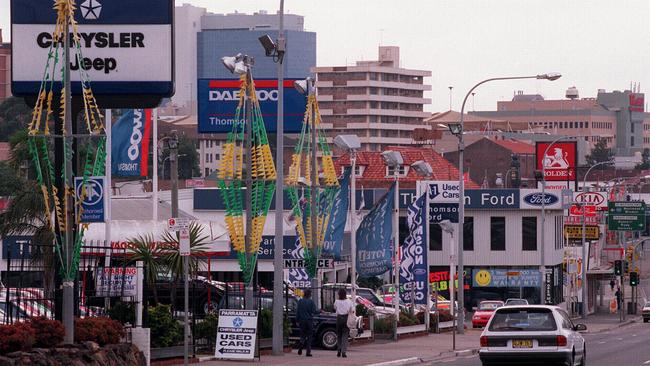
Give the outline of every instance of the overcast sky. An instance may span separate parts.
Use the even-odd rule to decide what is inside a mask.
[[[453,108],[459,110],[464,95],[473,84],[487,77],[536,74],[554,71],[562,73],[563,77],[557,81],[513,81],[497,82],[480,87],[475,98],[476,110],[495,109],[497,100],[510,99],[515,90],[541,94],[547,98],[563,98],[566,87],[577,86],[581,97],[595,97],[597,89],[620,90],[629,88],[631,82],[640,82],[642,92],[650,87],[650,27],[646,24],[650,13],[650,1],[646,0],[405,0],[285,0],[285,12],[304,16],[306,29],[317,33],[317,61],[319,66],[346,65],[358,60],[377,59],[377,44],[400,46],[402,67],[430,70],[433,76],[426,81],[432,86],[430,111],[449,110],[449,86],[453,86]],[[177,0],[175,4],[190,3],[216,13],[241,12],[251,13],[260,10],[276,11],[280,0]],[[0,0],[0,24],[6,41],[9,37],[9,0]],[[472,109],[471,96],[467,108]]]

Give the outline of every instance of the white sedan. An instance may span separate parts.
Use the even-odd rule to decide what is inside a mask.
[[[524,305],[520,306],[505,306],[497,309],[482,333],[480,339],[479,357],[483,365],[527,364],[537,362],[544,365],[555,364],[572,366],[577,365],[585,365],[586,355],[585,340],[579,332],[586,330],[586,326],[582,324],[573,324],[565,310],[555,306],[533,305]]]

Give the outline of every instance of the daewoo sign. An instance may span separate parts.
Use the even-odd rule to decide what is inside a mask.
[[[559,201],[559,198],[553,194],[547,193],[541,194],[543,193],[534,193],[526,195],[522,199],[527,203],[531,205],[537,205],[541,206],[544,202],[545,205],[551,205]]]

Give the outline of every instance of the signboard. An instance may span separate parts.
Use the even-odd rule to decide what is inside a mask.
[[[477,268],[472,270],[473,273],[472,278],[474,287],[540,287],[541,274],[539,269],[483,269]]]
[[[168,221],[168,229],[171,231],[179,231],[185,229],[189,229],[190,223],[190,222],[189,218],[169,218]]]
[[[235,120],[237,107],[239,102],[240,81],[231,79],[198,79],[198,133],[229,133]],[[295,79],[284,79],[284,133],[300,133],[306,106],[306,97],[298,92],[293,85]],[[272,133],[276,132],[277,118],[278,85],[276,79],[255,79],[257,95],[267,132]],[[243,119],[243,110],[241,115]]]
[[[479,189],[477,190],[465,190],[465,208],[488,209],[520,209],[520,189]]]
[[[105,222],[105,210],[104,187],[104,176],[95,176],[88,178],[85,185],[83,183],[83,177],[75,177],[75,185],[76,199],[78,200],[83,196],[82,208],[83,210],[80,222],[84,223],[101,222]]]
[[[644,94],[642,93],[630,93],[629,96],[629,103],[630,105],[629,110],[632,112],[644,112]]]
[[[641,231],[645,229],[645,202],[639,201],[624,201],[618,202],[614,201],[610,201],[608,207],[609,207],[608,222],[608,229],[618,231]]]
[[[460,195],[460,186],[458,181],[428,181],[423,183],[428,186],[429,200],[430,203],[458,203]]]
[[[546,181],[572,181],[576,179],[575,172],[575,168],[577,165],[577,142],[571,141],[569,142],[536,142],[536,159],[537,169],[541,171],[543,166],[544,168]],[[546,150],[546,156],[544,154]]]
[[[137,275],[137,271],[136,267],[109,267],[107,268],[98,268],[97,271],[95,284],[96,286],[96,296],[136,296]]]
[[[582,225],[582,216],[565,216],[564,219],[564,224],[567,225]],[[584,217],[585,221],[585,225],[598,225],[599,223],[599,218],[595,216],[586,216]]]
[[[564,225],[564,237],[568,239],[575,239],[582,240],[582,225]],[[600,237],[600,229],[598,225],[585,225],[585,240],[598,240]]]
[[[305,259],[301,258],[293,258],[289,259],[284,259],[284,269],[301,268],[305,268],[307,264]],[[316,263],[317,263],[316,267],[319,269],[330,268],[334,268],[334,260],[327,258],[323,258],[321,259],[317,259]]]
[[[544,203],[545,209],[562,209],[562,198],[561,191],[557,191],[545,190],[545,192],[535,189],[520,189],[520,195],[521,199],[520,204],[520,209],[541,209],[542,205],[542,197],[544,197]]]
[[[188,179],[185,181],[186,187],[187,188],[204,188],[205,186],[205,180],[203,179]]]
[[[161,97],[171,97],[174,91],[173,56],[173,22],[174,2],[170,0],[83,0],[77,2],[75,13],[83,56],[81,63],[71,56],[72,82],[73,94],[81,94],[79,68],[87,71],[95,95],[155,95]],[[16,96],[33,95],[38,93],[50,47],[56,19],[56,11],[52,9],[52,0],[11,0],[12,43],[12,94]],[[61,67],[57,67],[53,80],[61,80]]]
[[[221,359],[253,359],[255,356],[255,350],[257,331],[257,324],[258,310],[240,310],[220,309],[219,314],[215,352],[215,357]]]
[[[112,154],[111,159],[111,170],[113,175],[126,177],[139,176],[144,177],[149,175],[148,169],[149,147],[152,128],[152,109],[129,109],[113,125],[111,131],[112,136],[111,141],[111,149]]]
[[[553,305],[553,273],[552,271],[548,271],[544,273],[545,279],[544,286],[545,284],[545,304],[549,305]]]
[[[561,189],[562,201],[562,209],[568,209],[573,203],[573,199],[574,191],[570,189]]]
[[[30,250],[32,243],[32,236],[16,235],[9,235],[2,238],[2,259],[30,259]]]
[[[574,192],[574,198],[573,196],[574,203],[587,205],[588,206],[594,206],[597,210],[601,210],[603,211],[607,210],[608,204],[607,192]]]
[[[458,203],[437,203],[435,204],[431,204],[429,208],[429,213],[430,223],[439,223],[445,220],[448,220],[453,223],[459,223],[458,208]]]
[[[582,217],[584,215],[585,217],[589,217],[593,218],[597,216],[597,207],[592,205],[586,205],[582,206],[580,205],[574,204],[570,206],[569,211],[569,215],[572,216],[578,216]]]
[[[190,230],[187,228],[183,228],[179,230],[179,251],[181,256],[189,256],[190,254]]]

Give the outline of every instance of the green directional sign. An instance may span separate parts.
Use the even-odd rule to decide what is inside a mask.
[[[608,229],[615,231],[640,231],[645,230],[645,202],[641,201],[623,201],[619,202],[611,201],[608,204]]]

